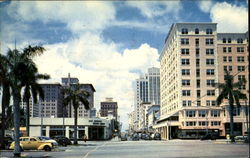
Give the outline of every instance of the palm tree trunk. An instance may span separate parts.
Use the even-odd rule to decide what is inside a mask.
[[[20,105],[19,107],[20,99],[20,94],[18,90],[16,89],[14,89],[13,92],[14,109],[14,139],[15,143],[14,156],[19,157],[21,156],[20,143],[19,139],[20,135],[19,136],[20,132]]]
[[[30,117],[30,111],[29,98],[28,97],[24,100],[26,100],[26,106],[27,104],[26,109],[26,135],[29,136],[29,131]]]
[[[0,146],[3,148],[5,145],[3,139],[4,141],[5,132],[5,128],[6,128],[5,124],[6,120],[5,119],[6,115],[4,114],[6,114],[5,110],[7,105],[6,104],[7,102],[6,101],[7,97],[6,99],[6,92],[5,94],[6,90],[6,87],[3,83],[2,99],[2,116],[1,121],[2,125],[1,130],[0,142]]]
[[[234,120],[233,116],[234,106],[232,105],[229,106],[230,116],[230,136],[231,142],[235,142],[234,135]]]
[[[77,108],[74,108],[74,143],[75,145],[78,144],[77,139],[77,122],[78,118],[77,113]]]

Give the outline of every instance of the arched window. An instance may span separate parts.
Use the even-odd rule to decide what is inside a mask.
[[[195,30],[195,34],[199,34],[199,29],[197,27]]]
[[[207,28],[209,29],[206,29],[206,34],[212,34],[213,32],[211,28]]]
[[[183,28],[182,30],[182,34],[188,34],[188,29],[187,28]]]
[[[240,39],[237,39],[237,43],[243,43],[243,39],[242,38],[238,38]]]

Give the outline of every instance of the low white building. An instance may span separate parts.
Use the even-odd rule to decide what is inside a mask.
[[[30,135],[33,136],[39,136],[41,135],[51,137],[57,135],[65,135],[65,136],[70,138],[74,138],[74,118],[30,118]],[[86,134],[89,140],[103,140],[111,138],[112,132],[112,130],[111,119],[93,118],[78,118],[77,134],[77,138],[79,139],[83,139],[84,134]]]

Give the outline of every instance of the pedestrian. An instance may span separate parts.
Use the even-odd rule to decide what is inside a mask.
[[[84,133],[83,139],[86,144],[87,138],[86,133],[85,135]]]

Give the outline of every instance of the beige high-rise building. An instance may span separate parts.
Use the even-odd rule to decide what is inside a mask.
[[[220,106],[216,106],[216,99],[219,94],[219,90],[213,84],[219,82],[224,82],[224,66],[232,66],[233,68],[232,74],[234,75],[239,71],[244,71],[236,75],[244,75],[247,80],[248,72],[247,67],[248,63],[247,58],[247,39],[246,34],[217,34],[216,23],[178,23],[173,24],[166,38],[164,47],[160,57],[161,68],[160,66],[161,104],[161,115],[160,119],[155,127],[162,135],[163,139],[178,138],[198,138],[208,133],[213,133],[224,137],[229,131],[229,121],[228,104],[224,104]],[[239,109],[240,114],[235,117],[236,124],[235,129],[236,133],[240,135],[244,134],[246,131],[246,120],[244,108],[245,103],[242,103],[243,106]],[[224,47],[231,47],[232,51],[232,62],[223,63],[224,56],[230,56],[224,53],[223,52]],[[231,39],[231,43],[223,43],[222,40],[224,38]],[[241,88],[246,90],[242,92],[246,92],[250,88],[246,86]],[[243,43],[237,43],[237,40],[243,40]],[[238,48],[240,52],[237,53]]]

